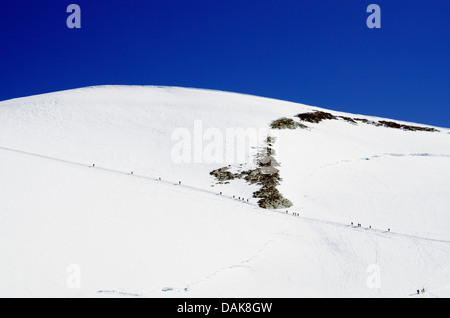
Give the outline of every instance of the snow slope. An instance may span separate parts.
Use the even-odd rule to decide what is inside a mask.
[[[415,290],[425,288],[427,292],[419,297],[450,297],[450,137],[448,128],[435,133],[405,131],[363,124],[353,125],[342,120],[308,124],[309,129],[271,131],[277,138],[277,156],[283,181],[279,190],[295,204],[288,213],[258,209],[255,198],[245,202],[233,199],[232,195],[249,198],[255,189],[241,181],[219,186],[209,174],[211,170],[241,161],[177,163],[173,159],[173,133],[181,128],[195,134],[195,122],[201,119],[203,130],[214,128],[224,134],[230,127],[266,131],[272,120],[318,109],[304,105],[239,94],[183,88],[107,86],[86,88],[0,102],[0,297],[7,297],[241,297],[416,297]],[[80,270],[81,289],[68,284],[73,277],[71,264]],[[379,120],[371,117],[330,112],[334,114]],[[255,146],[260,145],[265,136],[259,133]],[[361,228],[350,226],[350,222],[363,224]],[[252,166],[251,150],[246,165]],[[301,217],[291,216],[295,210]]]

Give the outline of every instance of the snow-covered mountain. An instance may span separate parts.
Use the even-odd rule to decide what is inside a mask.
[[[0,296],[121,297],[417,297],[417,290],[426,289],[420,297],[450,295],[450,130],[366,116],[341,113],[304,105],[240,94],[184,88],[105,86],[79,89],[0,102]],[[262,210],[253,194],[260,187],[237,178],[222,183],[209,173],[222,167],[232,175],[257,168],[256,156],[264,147],[267,135],[277,138],[273,145],[281,182],[277,190],[294,205],[282,210]],[[297,129],[269,129],[280,117],[292,121]],[[236,144],[235,135],[249,137],[243,147]],[[320,120],[307,120],[318,114],[327,114]]]

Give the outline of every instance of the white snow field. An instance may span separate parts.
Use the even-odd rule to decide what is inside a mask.
[[[279,191],[294,204],[288,211],[261,210],[251,195],[257,188],[240,181],[218,186],[209,171],[231,164],[235,169],[241,161],[208,162],[204,157],[193,163],[178,163],[174,158],[179,140],[172,138],[177,131],[190,131],[195,140],[194,124],[201,120],[202,133],[213,127],[224,135],[227,129],[267,129],[273,120],[319,109],[304,105],[245,95],[207,90],[161,87],[106,86],[79,89],[0,102],[0,297],[450,297],[450,130],[439,128],[439,132],[407,131],[339,120],[330,120],[315,124],[307,123],[308,129],[270,131],[277,136],[276,147],[282,181]],[[381,120],[373,117],[329,112],[335,115]],[[245,167],[252,166],[252,155],[249,151]],[[208,141],[204,140],[201,150],[207,149]],[[424,288],[426,292],[417,296],[417,290]],[[266,136],[258,135],[258,145]],[[193,140],[191,152],[196,153]]]

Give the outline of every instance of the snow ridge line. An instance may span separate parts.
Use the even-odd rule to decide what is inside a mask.
[[[261,208],[256,204],[236,199],[231,196],[221,195],[215,192],[191,186],[181,184],[174,182],[162,180],[153,177],[143,176],[112,169],[88,165],[81,163],[34,153],[0,146],[0,150],[30,156],[61,163],[86,168],[93,168],[98,171],[100,171],[134,177],[173,186],[177,186],[194,191],[210,194],[254,207],[255,209],[267,212],[267,211],[274,212],[280,215],[286,215],[286,213],[278,210],[269,210]],[[364,229],[367,234],[381,235],[386,236],[386,234],[393,236],[401,237],[414,240],[419,240],[437,243],[450,244],[450,241],[422,237],[388,231],[376,230],[378,229]],[[324,224],[339,227],[343,227],[357,230],[357,227],[341,223],[316,219],[297,216],[295,217],[303,222]]]

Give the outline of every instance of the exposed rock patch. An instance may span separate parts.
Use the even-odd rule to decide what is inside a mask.
[[[336,116],[326,112],[320,111],[314,111],[316,112],[304,113],[296,115],[301,121],[312,123],[319,123],[325,120],[337,120],[341,119],[353,124],[357,124],[359,122],[372,125],[379,127],[383,127],[408,131],[440,132],[436,129],[431,127],[425,127],[405,125],[390,121],[374,121],[366,119],[358,118],[353,118],[342,116]]]
[[[297,122],[292,119],[284,117],[282,118],[281,118],[272,122],[270,126],[271,126],[272,129],[279,129],[277,130],[285,129],[289,129],[293,130],[298,128],[303,129],[309,128],[305,125]]]
[[[253,197],[259,199],[258,204],[261,208],[268,209],[282,209],[291,207],[293,205],[291,201],[283,197],[277,188],[282,180],[279,174],[279,164],[274,157],[275,153],[272,146],[275,141],[275,138],[269,136],[266,140],[266,147],[260,151],[257,156],[257,168],[239,172],[233,174],[230,170],[231,166],[225,167],[213,171],[209,174],[217,179],[219,184],[227,183],[232,180],[242,179],[251,184],[255,184],[261,186],[259,190],[253,193]]]

